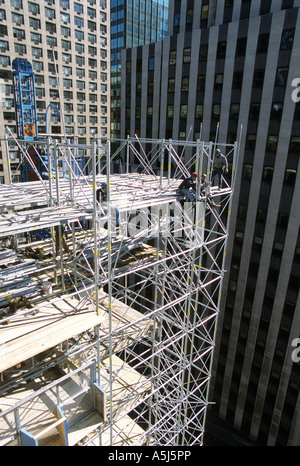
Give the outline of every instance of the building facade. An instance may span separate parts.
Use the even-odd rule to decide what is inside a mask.
[[[121,50],[124,48],[129,48],[160,41],[167,35],[168,25],[168,10],[169,0],[111,0],[111,136],[114,138],[120,138],[120,107],[121,85]]]
[[[197,139],[231,143],[237,139],[240,144],[240,157],[232,213],[233,219],[228,239],[227,270],[224,280],[213,368],[213,379],[210,391],[215,413],[244,436],[261,445],[295,445],[299,443],[300,429],[300,364],[293,356],[300,328],[300,317],[298,284],[299,270],[299,199],[300,105],[296,86],[300,75],[300,4],[299,0],[267,1],[208,1],[176,0],[170,3],[168,36],[158,43],[126,50],[122,54],[122,80],[121,137],[138,135],[142,138]]]
[[[13,58],[27,59],[33,67],[35,78],[37,117],[40,136],[47,133],[89,144],[95,134],[105,137],[110,136],[110,106],[109,102],[110,90],[110,6],[108,0],[87,0],[83,1],[65,0],[41,0],[33,2],[25,0],[0,0],[1,25],[0,30],[0,79],[1,87],[0,136],[4,137],[5,126],[9,126],[16,135],[12,82],[11,75]],[[13,169],[17,168],[19,162],[16,148],[10,148],[10,162]],[[3,156],[3,164],[0,168],[0,182],[7,182],[7,168]],[[60,110],[60,115],[46,115],[49,104]],[[2,142],[1,147],[2,154],[6,149]],[[18,180],[18,174],[13,180]]]

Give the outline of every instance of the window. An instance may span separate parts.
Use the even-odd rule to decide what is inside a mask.
[[[209,5],[204,5],[203,7],[202,5],[201,15],[201,19],[203,20],[208,19],[208,13]]]
[[[88,41],[93,44],[96,44],[97,40],[97,39],[96,35],[89,33],[88,34]]]
[[[72,87],[72,81],[73,80],[64,78],[63,81],[63,87],[70,88]]]
[[[187,105],[183,104],[182,106],[181,104],[180,111],[180,118],[187,118]]]
[[[85,90],[85,82],[83,81],[76,81],[76,88],[82,91],[84,88]]]
[[[35,29],[40,29],[41,27],[41,23],[39,19],[33,18],[30,17],[29,20],[30,27],[34,28]]]
[[[19,54],[26,54],[26,46],[23,44],[16,44],[18,43],[14,44],[15,46],[15,52]]]
[[[89,70],[89,78],[92,79],[97,79],[97,72],[95,71]]]
[[[69,9],[69,0],[60,0],[60,7],[67,9]]]
[[[36,3],[28,2],[28,10],[29,12],[34,14],[35,15],[39,15],[40,13],[40,6]]]
[[[7,26],[3,25],[0,25],[0,35],[3,36],[7,36]]]
[[[24,24],[24,19],[23,15],[15,13],[12,13],[12,21],[17,24],[19,25]]]
[[[45,7],[45,16],[50,19],[55,19],[56,15],[55,17],[55,10]]]
[[[288,50],[292,49],[294,40],[294,35],[295,29],[287,29],[289,30],[284,30],[282,34],[281,45],[281,50]]]
[[[83,12],[83,5],[79,3],[75,2],[74,3],[74,11],[79,14],[82,14]]]
[[[88,7],[87,10],[87,12],[88,16],[92,18],[92,19],[95,18],[96,18],[96,10],[92,8]]]
[[[150,71],[154,70],[154,57],[149,57],[148,66],[148,70]]]
[[[65,50],[71,50],[71,43],[72,42],[68,41],[62,39],[61,44],[62,48]]]
[[[243,72],[241,71],[236,71],[233,73],[232,84],[232,89],[241,89],[243,80]]]
[[[277,70],[276,79],[276,83],[274,83],[278,86],[285,86],[287,83],[288,72],[288,68],[278,68]]]
[[[254,71],[253,80],[253,87],[263,88],[264,74],[264,70],[261,70],[259,69]]]
[[[167,110],[167,118],[173,118],[174,116],[174,105],[168,105]]]
[[[239,114],[239,110],[240,106],[238,103],[233,103],[232,105],[231,103],[230,110],[230,118],[234,119],[238,119]]]
[[[278,136],[274,135],[269,135],[267,141],[266,150],[272,152],[276,152],[277,148],[278,138]]]
[[[88,21],[88,29],[92,31],[96,31],[96,23],[91,21]]]
[[[83,27],[84,25],[84,21],[82,17],[79,17],[75,16],[74,19],[74,24],[79,27]]]
[[[49,76],[49,85],[52,86],[56,87],[57,85],[56,77],[53,77]]]
[[[270,116],[270,119],[276,120],[280,120],[282,115],[283,105],[282,103],[273,103]]]
[[[33,47],[32,46],[31,52],[32,50],[32,55],[35,57],[41,58],[43,56],[43,52],[41,48]]]
[[[217,52],[217,59],[225,58],[226,52],[226,41],[222,41],[218,43]]]
[[[197,118],[202,119],[203,115],[203,104],[198,104],[196,105],[195,114],[195,118]]]
[[[13,29],[13,37],[17,39],[17,40],[21,40],[25,39],[25,31],[20,29],[14,28]]]
[[[183,52],[183,63],[190,63],[191,57],[191,48],[185,48]]]
[[[264,53],[266,53],[268,49],[269,38],[269,34],[266,33],[264,34],[259,35],[257,46],[257,54]]]
[[[93,56],[97,55],[97,51],[96,47],[88,46],[88,54],[92,56]]]
[[[188,92],[189,88],[189,78],[187,77],[183,77],[182,80],[182,86],[181,88],[182,92]]]
[[[75,46],[75,51],[79,53],[84,53],[84,46],[85,45],[76,43]]]
[[[141,91],[142,87],[141,83],[137,83],[136,86],[136,95],[139,96],[141,95]]]
[[[47,32],[52,33],[56,33],[56,25],[52,23],[48,22],[46,22],[46,28]]]
[[[9,66],[10,64],[10,58],[7,56],[0,56],[0,64],[3,66]],[[1,40],[0,42],[0,50],[1,48]]]
[[[62,73],[66,76],[71,76],[72,74],[72,68],[67,66],[62,66]]]
[[[32,42],[36,43],[40,43],[42,42],[41,35],[41,34],[33,32],[30,32],[30,38]]]
[[[168,92],[174,93],[175,91],[175,80],[174,78],[170,78],[168,81]]]
[[[42,62],[34,61],[33,60],[32,65],[34,70],[38,72],[44,71],[43,70],[43,64]]]
[[[85,60],[85,58],[80,56],[76,56],[76,64],[80,66],[84,66]]]
[[[85,69],[76,68],[76,76],[80,78],[84,78],[85,76]]]
[[[57,42],[56,37],[51,37],[47,36],[47,45],[49,45],[49,47],[55,47],[57,46]]]
[[[62,61],[65,63],[71,63],[72,59],[71,61],[71,54],[63,53],[62,54]]]
[[[169,60],[169,65],[175,65],[176,63],[176,50],[172,50],[174,51],[170,51]]]
[[[91,67],[96,68],[97,66],[97,60],[92,58],[89,58],[88,61],[88,65]],[[101,77],[102,79],[102,75],[105,73],[101,73]]]
[[[256,135],[254,134],[247,134],[245,147],[247,150],[251,150],[251,151],[255,150],[256,139]]]
[[[36,96],[40,98],[43,97],[45,97],[45,89],[39,88],[37,87],[35,91],[36,92]]]
[[[257,121],[258,121],[260,109],[260,103],[252,103],[250,104],[249,115],[249,119],[253,119]]]
[[[178,12],[174,14],[174,27],[178,27],[180,24],[180,12]]]
[[[204,91],[205,87],[205,75],[199,75],[198,77],[197,86],[197,90],[200,91]]]
[[[221,108],[220,104],[214,104],[212,110],[212,117],[215,118],[219,118],[220,116]]]
[[[188,24],[192,24],[193,20],[193,9],[187,9],[186,19],[186,23]]]
[[[62,36],[66,37],[70,37],[71,33],[71,29],[69,27],[61,26],[61,32]]]
[[[67,24],[68,23],[70,23],[70,15],[66,13],[62,12],[60,12],[60,21]]]
[[[223,74],[216,74],[215,76],[214,89],[217,89],[222,90],[223,80]]]
[[[206,44],[201,46],[200,47],[199,56],[199,60],[201,61],[205,61],[207,60],[208,50],[208,45]]]
[[[244,38],[240,38],[237,40],[236,51],[236,56],[244,56],[246,51],[247,38],[246,37]]]
[[[11,6],[17,9],[22,9],[23,7],[22,0],[11,0]]]
[[[84,33],[83,31],[75,30],[75,38],[78,40],[84,40]]]

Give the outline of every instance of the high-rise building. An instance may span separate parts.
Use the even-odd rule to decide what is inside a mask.
[[[266,1],[211,1],[170,1],[169,16],[169,34],[160,42],[122,51],[121,135],[173,139],[186,139],[222,142],[240,141],[240,156],[228,243],[227,268],[222,295],[210,397],[216,414],[244,436],[258,444],[269,445],[295,445],[299,443],[300,429],[300,362],[293,355],[300,327],[299,290],[299,194],[300,108],[298,86],[300,75],[300,0]]]
[[[114,139],[120,137],[120,106],[121,84],[121,50],[124,48],[129,48],[160,41],[167,35],[168,21],[168,10],[169,0],[111,0],[111,135]]]
[[[11,76],[13,58],[25,59],[32,64],[35,77],[36,101],[39,135],[49,133],[72,140],[75,138],[78,143],[89,143],[95,134],[105,137],[109,136],[110,128],[110,106],[109,102],[110,90],[110,16],[109,3],[105,0],[88,0],[83,2],[71,0],[41,0],[37,1],[17,0],[0,0],[1,33],[0,48],[0,80],[1,88],[0,135],[3,139],[6,126],[10,127],[13,133],[16,134],[12,80]],[[10,162],[13,169],[17,168],[19,162],[17,149],[10,148]],[[6,163],[3,157],[3,163],[0,167],[0,182],[8,182],[8,175]],[[58,108],[60,112],[59,116],[54,112],[47,114],[48,109]],[[5,152],[5,146],[2,141],[1,152]]]

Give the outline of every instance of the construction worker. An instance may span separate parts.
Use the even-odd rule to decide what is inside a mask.
[[[107,184],[106,182],[102,182],[100,187],[96,192],[96,198],[100,205],[100,209],[101,213],[107,215],[108,211],[107,204]],[[116,227],[120,227],[120,213],[118,208],[113,206],[110,207],[115,210],[116,223]]]
[[[196,184],[197,174],[196,172],[192,172],[190,177],[185,178],[179,186],[178,189],[178,193],[187,196],[188,199],[192,202],[194,202],[196,198],[195,196],[196,188]]]
[[[218,184],[220,190],[222,188],[223,174],[224,173],[228,173],[228,163],[227,158],[223,155],[219,149],[216,149],[211,180],[211,185],[213,185],[214,178],[218,175]]]
[[[211,187],[210,183],[208,182],[206,174],[202,174],[201,176],[200,187],[200,196],[203,197],[207,196],[206,197],[210,205],[214,208],[220,207],[220,205],[215,203],[214,200],[211,195],[210,187]]]

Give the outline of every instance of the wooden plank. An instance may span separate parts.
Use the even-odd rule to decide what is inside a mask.
[[[38,314],[27,319],[23,317],[19,320],[13,319],[10,324],[0,326],[0,372],[1,372],[33,356],[91,328],[100,325],[104,321],[104,316],[97,315],[93,307],[74,311],[79,303],[74,300],[68,300],[69,308],[66,308],[64,313],[60,312],[54,304],[50,302],[41,306],[40,315]],[[64,305],[66,305],[67,300],[64,300]]]
[[[96,384],[93,385],[94,391],[95,405],[95,409],[102,417],[104,424],[106,421],[106,395],[105,391],[101,387]]]
[[[79,422],[73,425],[68,431],[68,442],[71,447],[75,445],[86,436],[100,427],[102,423],[102,416],[96,411],[95,411],[89,415]]]

